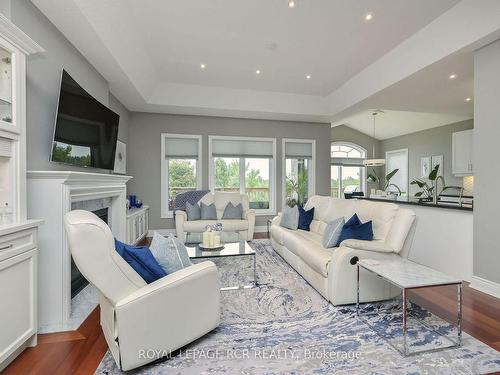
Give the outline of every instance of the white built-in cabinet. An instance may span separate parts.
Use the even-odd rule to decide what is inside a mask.
[[[473,175],[473,129],[457,132],[452,133],[452,173],[457,176],[466,176]]]
[[[149,227],[148,219],[149,211],[149,206],[143,206],[140,208],[135,208],[128,210],[126,218],[127,222],[127,243],[134,245],[143,239],[147,235]]]
[[[37,245],[37,229],[41,221],[27,219],[26,178],[26,55],[41,52],[43,49],[0,13],[0,371],[28,346],[36,346],[37,334],[37,290],[38,286],[37,271],[38,250]]]

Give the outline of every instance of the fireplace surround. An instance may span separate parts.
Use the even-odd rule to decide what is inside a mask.
[[[28,211],[29,217],[39,217],[45,219],[45,224],[39,229],[39,239],[38,302],[39,328],[41,332],[57,332],[75,328],[71,319],[71,257],[63,224],[64,215],[73,209],[87,209],[92,211],[103,208],[108,207],[108,224],[117,240],[126,241],[126,182],[132,177],[120,175],[92,173],[69,171],[28,171]]]

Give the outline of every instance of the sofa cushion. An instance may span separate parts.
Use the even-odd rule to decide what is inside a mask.
[[[188,221],[184,222],[184,226],[183,227],[184,231],[188,232],[199,233],[204,232],[207,225],[212,225],[218,223],[222,223],[223,229],[225,231],[242,231],[247,230],[249,225],[247,220],[236,220],[205,220],[191,221],[193,222]]]
[[[298,209],[299,210],[299,214],[298,229],[301,229],[306,231],[310,231],[310,225],[312,221],[314,216],[314,212],[315,208],[313,207],[307,211],[303,208],[299,206]]]
[[[388,202],[376,202],[357,199],[358,200],[350,200],[355,202],[355,211],[359,217],[363,222],[372,220],[374,239],[379,240],[385,240],[391,227],[399,208],[396,204]]]
[[[355,213],[344,225],[338,239],[337,246],[339,246],[344,240],[349,239],[354,239],[370,241],[373,240],[373,235],[372,224],[371,220],[365,223],[361,223],[360,219],[358,217]]]
[[[213,204],[207,205],[202,202],[200,205],[201,207],[201,220],[217,220],[217,213],[215,204]]]
[[[326,277],[328,276],[328,266],[333,253],[333,249],[326,249],[321,244],[321,236],[316,234],[312,234],[309,232],[298,230],[300,231],[289,231],[283,236],[284,242],[284,246],[290,251],[300,258],[308,265],[317,272]]]
[[[293,206],[295,207],[285,207],[281,216],[280,225],[280,226],[284,227],[288,229],[296,230],[298,228],[299,218],[299,213],[298,206]]]
[[[222,219],[237,219],[239,220],[243,218],[243,208],[241,204],[242,203],[237,204],[236,206],[231,202],[229,202],[226,206],[224,210],[224,212],[222,216]]]
[[[200,206],[196,203],[192,204],[190,202],[186,202],[185,206],[185,210],[187,215],[187,220],[189,221],[200,220],[201,218],[201,210]]]
[[[146,283],[151,283],[167,275],[163,268],[158,263],[148,248],[144,246],[141,247],[129,245],[121,242],[115,239],[115,249],[122,258],[143,278]]]
[[[326,248],[331,248],[337,246],[338,240],[342,231],[345,221],[344,217],[340,217],[330,222],[326,227],[323,234],[322,245]]]

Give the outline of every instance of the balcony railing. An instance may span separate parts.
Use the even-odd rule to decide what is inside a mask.
[[[269,198],[270,188],[260,187],[262,188],[246,188],[246,192],[249,199],[250,208],[255,209],[269,209],[270,196]],[[170,190],[169,209],[173,211],[173,202],[175,198],[178,194],[190,191],[197,190],[193,187],[171,187]],[[240,187],[232,187],[224,188],[218,187],[214,189],[217,191],[230,192],[240,192]]]

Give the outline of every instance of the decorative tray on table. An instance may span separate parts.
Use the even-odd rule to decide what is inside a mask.
[[[220,246],[214,247],[204,247],[202,243],[201,242],[198,246],[200,250],[207,251],[216,251],[224,249],[225,246],[222,243]]]

